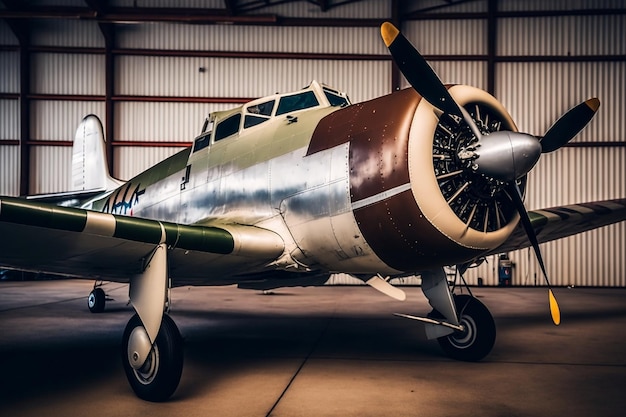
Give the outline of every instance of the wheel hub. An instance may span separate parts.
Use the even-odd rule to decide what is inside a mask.
[[[133,369],[137,379],[141,384],[147,385],[151,383],[157,375],[159,368],[159,354],[158,347],[155,345],[151,350],[149,355],[143,364],[139,369]]]
[[[88,304],[89,308],[94,308],[94,307],[96,303],[96,298],[93,292],[89,294],[88,299]]]
[[[460,323],[463,328],[463,331],[458,331],[449,336],[449,340],[453,346],[459,349],[464,349],[470,347],[476,340],[476,331],[477,327],[476,323],[472,317],[466,316],[461,316]]]
[[[129,338],[127,349],[127,354],[128,360],[132,368],[139,371],[144,366],[153,350],[153,346],[145,329],[143,326],[137,326],[132,331]]]

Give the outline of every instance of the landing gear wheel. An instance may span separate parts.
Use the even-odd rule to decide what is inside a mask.
[[[104,291],[100,288],[94,288],[90,293],[88,297],[88,307],[91,313],[100,313],[104,311],[106,300],[106,296]]]
[[[448,356],[454,359],[464,361],[479,361],[489,354],[494,345],[496,336],[496,330],[493,318],[486,306],[477,299],[468,295],[454,295],[455,306],[460,316],[460,324],[465,327],[465,331],[456,331],[449,335],[437,339],[441,347]]]
[[[156,341],[143,366],[137,370],[132,367],[128,356],[128,347],[130,335],[137,326],[144,326],[136,313],[128,323],[123,334],[122,353],[122,360],[127,378],[133,390],[138,397],[148,401],[159,402],[167,400],[175,391],[180,381],[183,365],[183,345],[182,338],[177,327],[174,322],[168,315],[164,315]]]

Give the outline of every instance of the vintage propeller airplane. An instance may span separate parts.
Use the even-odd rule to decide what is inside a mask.
[[[421,274],[423,292],[434,310],[425,317],[401,315],[424,323],[429,338],[437,339],[447,355],[460,360],[478,361],[490,353],[495,340],[495,322],[486,307],[472,295],[453,295],[442,267],[456,264],[461,271],[487,255],[532,246],[545,277],[554,324],[560,323],[560,314],[545,269],[538,244],[626,219],[626,198],[527,212],[522,204],[527,175],[543,153],[555,151],[575,136],[591,119],[600,105],[595,97],[573,108],[555,123],[542,138],[518,132],[509,114],[492,95],[470,86],[443,84],[421,55],[391,23],[382,24],[382,38],[411,88],[352,106],[345,94],[315,82],[300,91],[261,98],[229,111],[212,112],[192,147],[172,156],[124,183],[111,178],[106,168],[103,131],[99,120],[93,114],[84,118],[76,133],[72,165],[73,192],[38,198],[0,198],[0,233],[7,238],[0,240],[0,263],[3,267],[129,283],[130,300],[136,312],[123,333],[123,364],[131,387],[139,397],[152,401],[168,400],[178,386],[184,364],[181,334],[168,313],[168,287],[183,285],[216,285],[257,282],[266,288],[313,283],[335,271],[351,274],[391,297],[404,300],[404,292],[383,278]],[[89,296],[89,308],[96,313],[103,310],[106,296],[97,284]]]

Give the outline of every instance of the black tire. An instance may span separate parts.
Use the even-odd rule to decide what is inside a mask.
[[[122,360],[127,378],[133,390],[138,397],[147,401],[160,402],[168,400],[177,388],[182,374],[183,362],[183,340],[175,323],[168,315],[164,315],[156,341],[143,367],[137,370],[131,366],[128,356],[128,345],[130,336],[134,328],[144,325],[136,313],[129,321],[123,334],[122,353]]]
[[[484,304],[477,299],[465,294],[454,296],[455,305],[460,318],[460,323],[467,329],[463,332],[457,331],[449,335],[437,339],[444,352],[450,357],[457,360],[466,361],[478,361],[482,359],[490,353],[495,343],[496,335],[496,330],[495,323],[491,314]]]
[[[100,288],[94,288],[90,293],[88,297],[88,307],[91,313],[99,313],[103,312],[105,308],[106,298],[105,292]]]

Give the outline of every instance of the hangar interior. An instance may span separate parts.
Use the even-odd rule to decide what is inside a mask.
[[[224,110],[265,95],[296,90],[316,80],[346,92],[355,104],[408,86],[380,38],[380,23],[391,20],[416,45],[444,82],[473,85],[489,92],[503,103],[520,130],[541,136],[564,111],[593,96],[603,103],[592,123],[561,151],[545,155],[529,176],[526,199],[527,209],[626,197],[626,7],[623,0],[532,1],[500,0],[372,0],[266,1],[218,0],[0,0],[0,195],[12,196],[61,192],[69,189],[73,136],[78,123],[86,114],[98,114],[105,127],[110,170],[115,177],[125,180],[193,143],[210,111]],[[626,286],[626,223],[621,223],[543,245],[543,251],[553,286]],[[514,263],[512,285],[542,285],[540,270],[530,249],[508,254]],[[498,285],[498,264],[495,258],[466,273],[468,284]]]

